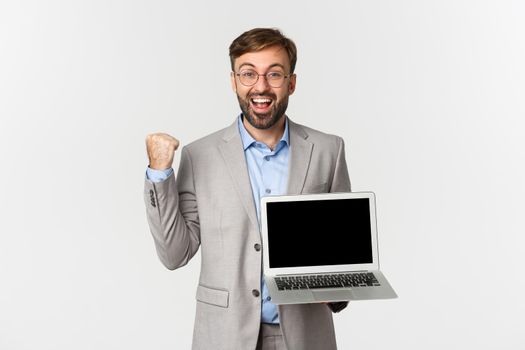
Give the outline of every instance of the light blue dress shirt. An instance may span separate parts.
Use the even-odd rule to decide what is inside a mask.
[[[275,147],[273,151],[265,144],[257,141],[247,132],[242,122],[242,118],[239,117],[238,122],[240,134],[244,150],[258,219],[260,225],[260,201],[262,197],[272,195],[279,195],[286,194],[288,177],[289,143],[288,121],[285,122],[285,129],[280,141]],[[262,307],[261,323],[279,323],[279,320],[276,305],[271,302],[268,289],[261,275]]]
[[[280,141],[276,146],[273,151],[266,145],[257,141],[248,133],[243,124],[241,115],[238,119],[238,125],[248,169],[250,181],[258,219],[260,224],[260,201],[262,197],[272,195],[279,195],[286,194],[288,178],[289,150],[289,140],[288,121],[285,122],[285,129]],[[261,276],[261,296],[262,300],[261,305],[261,322],[279,324],[279,319],[276,305],[272,303],[263,276]],[[173,169],[160,170],[155,170],[148,167],[147,172],[148,179],[154,182],[159,182],[165,180],[173,173]]]

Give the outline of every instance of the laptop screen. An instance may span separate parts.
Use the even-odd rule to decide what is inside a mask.
[[[273,202],[266,203],[268,232],[268,240],[269,268],[277,268],[331,265],[364,264],[373,262],[369,198],[348,198],[346,199],[316,200]]]

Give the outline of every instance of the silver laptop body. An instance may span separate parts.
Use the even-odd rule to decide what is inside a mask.
[[[396,294],[384,276],[379,270],[375,198],[372,192],[315,194],[286,196],[270,196],[261,198],[261,215],[263,250],[263,266],[264,276],[273,304],[291,304],[376,299],[397,298]]]

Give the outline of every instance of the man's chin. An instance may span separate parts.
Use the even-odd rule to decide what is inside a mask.
[[[261,130],[265,130],[270,128],[276,124],[280,118],[274,118],[272,114],[271,113],[267,114],[262,114],[264,115],[254,113],[251,110],[251,112],[247,117],[247,119],[250,125],[251,125],[255,128]]]
[[[256,115],[252,114],[249,120],[250,124],[256,128],[259,129],[263,130],[268,129],[271,125],[272,119],[271,121],[272,117],[271,115]]]

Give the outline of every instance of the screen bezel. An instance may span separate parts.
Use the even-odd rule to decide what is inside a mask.
[[[331,272],[359,271],[374,270],[379,270],[377,235],[377,225],[375,203],[375,194],[372,192],[350,192],[346,193],[332,193],[291,195],[279,196],[267,196],[261,198],[261,222],[263,261],[264,274],[271,276],[286,274],[301,274]],[[354,199],[357,198],[368,198],[369,206],[372,249],[372,263],[361,264],[329,265],[325,265],[302,267],[270,268],[269,263],[269,251],[265,249],[268,244],[267,205],[267,203],[280,202],[319,200]]]

